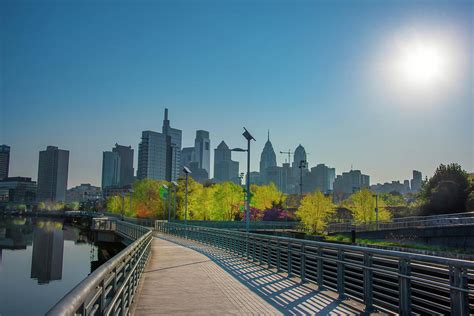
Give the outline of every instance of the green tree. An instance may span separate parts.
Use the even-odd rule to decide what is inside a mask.
[[[348,200],[344,203],[347,208],[351,211],[354,219],[356,223],[365,223],[374,222],[376,219],[375,209],[376,205],[376,200],[373,193],[365,188],[351,195]],[[391,217],[391,213],[386,209],[386,205],[383,199],[378,199],[378,218],[380,221],[389,220]]]
[[[332,198],[326,196],[318,190],[318,191],[305,195],[301,202],[301,204],[296,213],[296,214],[301,220],[304,225],[312,232],[322,232],[325,227],[327,223],[328,218],[334,214],[335,210],[335,206],[332,202]]]
[[[214,203],[211,217],[213,221],[214,220],[223,220],[232,221],[239,212],[239,207],[243,202],[243,193],[242,188],[238,185],[232,182],[223,182],[215,185],[215,189],[213,195]]]
[[[436,169],[434,176],[424,183],[420,195],[424,201],[422,209],[425,215],[462,212],[466,210],[466,204],[470,191],[470,186],[467,172],[463,170],[459,164],[454,163],[446,165],[442,164]]]
[[[251,185],[251,191],[250,189],[252,195],[251,200],[251,206],[261,210],[270,209],[274,205],[279,203],[283,203],[285,201],[286,197],[282,192],[281,193],[273,182],[268,185]]]

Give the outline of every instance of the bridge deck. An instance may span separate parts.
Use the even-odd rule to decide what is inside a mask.
[[[295,280],[275,271],[232,255],[213,247],[167,235],[159,235],[152,241],[152,256],[145,271],[144,277],[132,310],[133,315],[173,314],[182,315],[221,315],[236,314],[240,315],[321,314],[360,314],[364,306],[349,300],[339,300],[334,292],[326,291],[317,291],[313,286],[301,284]]]

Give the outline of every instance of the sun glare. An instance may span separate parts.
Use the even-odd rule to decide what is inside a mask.
[[[425,88],[436,88],[437,85],[448,79],[449,75],[449,55],[446,48],[439,43],[427,41],[417,40],[415,41],[407,42],[400,46],[394,64],[395,76],[405,85],[414,89]]]

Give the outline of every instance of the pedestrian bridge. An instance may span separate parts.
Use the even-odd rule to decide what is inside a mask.
[[[49,311],[49,315],[86,315],[211,314],[220,315],[227,314],[298,315],[325,314],[398,313],[402,315],[421,314],[439,314],[468,315],[474,312],[474,262],[362,247],[303,240],[177,223],[156,222],[153,229],[121,221],[101,219],[112,222],[101,226],[133,241],[126,249],[95,271],[78,285]]]

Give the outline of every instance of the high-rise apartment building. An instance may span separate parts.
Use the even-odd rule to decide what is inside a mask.
[[[9,171],[10,151],[10,147],[6,145],[1,145],[0,148],[0,180],[8,177]]]
[[[150,131],[142,131],[142,139],[139,145],[137,177],[139,179],[143,179],[147,178],[159,180],[166,180],[166,169],[167,147],[167,137],[161,133]]]
[[[333,187],[335,194],[342,194],[347,196],[364,188],[370,188],[370,176],[362,174],[360,170],[352,170],[348,172],[343,172],[342,175],[338,175],[335,180]]]
[[[420,191],[421,190],[422,180],[422,174],[420,171],[414,170],[413,171],[413,178],[411,181],[411,191],[415,193]]]
[[[163,135],[165,135],[167,143],[166,164],[166,180],[171,181],[176,181],[180,175],[181,169],[181,155],[182,135],[182,131],[171,127],[170,122],[168,118],[168,109],[165,109],[162,130]]]
[[[190,168],[190,164],[194,161],[194,147],[183,147],[181,153],[181,171],[186,165],[186,167]]]
[[[66,202],[66,195],[68,176],[69,152],[70,151],[58,149],[58,147],[52,146],[47,146],[47,149],[39,152],[38,181],[37,199],[41,202],[48,201],[55,201]]]
[[[209,131],[199,130],[196,133],[194,155],[194,160],[197,164],[198,167],[207,171],[208,176],[210,176],[210,144]]]
[[[324,193],[327,193],[333,190],[333,185],[335,178],[335,168],[330,168],[324,164],[319,164],[315,167],[311,168],[311,172],[310,176],[311,180],[311,191],[316,190],[316,189]]]

